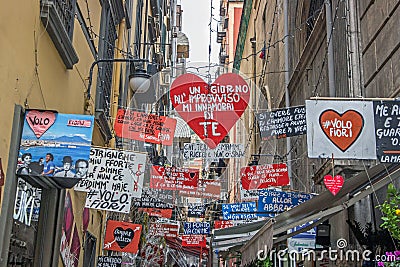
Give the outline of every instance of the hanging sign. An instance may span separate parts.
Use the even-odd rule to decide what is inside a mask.
[[[134,224],[125,222],[109,220],[107,222],[106,233],[104,241],[104,245],[103,249],[108,250],[124,252],[127,252],[135,254],[138,252],[138,247],[142,228],[142,224]]]
[[[187,235],[206,235],[210,233],[210,223],[206,222],[185,222],[184,225],[184,234]]]
[[[206,236],[202,235],[183,235],[181,236],[182,240],[182,246],[185,247],[197,247],[206,248]]]
[[[267,188],[271,186],[283,186],[289,184],[289,179],[287,167],[286,163],[281,163],[277,164],[272,164],[251,166],[243,167],[240,172],[241,178],[241,182],[243,189],[247,190]]]
[[[341,189],[343,185],[344,181],[343,177],[339,175],[335,175],[333,178],[331,175],[327,175],[325,176],[324,177],[324,183],[327,189],[335,196]]]
[[[227,220],[217,220],[215,221],[214,222],[214,229],[222,229],[227,228],[235,226],[234,225],[233,221]]]
[[[148,235],[155,236],[162,236],[167,237],[174,238],[178,236],[179,228],[179,224],[163,223],[151,223],[149,229]]]
[[[220,199],[221,195],[221,183],[219,180],[205,179],[200,179],[198,183],[198,187],[197,188],[193,188],[182,190],[179,191],[179,195],[182,196],[198,198],[211,199]]]
[[[373,101],[374,109],[375,132],[376,146],[376,151],[378,159],[383,163],[400,163],[400,132],[399,128],[400,122],[400,101]]]
[[[157,144],[172,145],[177,121],[175,119],[154,114],[148,114],[146,113],[123,109],[118,109],[117,116],[114,126],[115,134],[119,137],[134,140]]]
[[[215,149],[209,149],[208,146],[202,143],[184,143],[183,159],[187,160],[195,158],[203,158],[210,159],[215,162],[222,158],[240,158],[244,157],[244,148],[243,144],[220,143]]]
[[[17,167],[17,175],[29,180],[31,184],[37,187],[66,188],[70,188],[76,184],[80,178],[75,168],[78,161],[88,161],[92,137],[92,133],[94,121],[94,117],[87,115],[63,114],[52,111],[27,110],[25,116],[21,142],[20,141],[19,155]]]
[[[297,106],[299,107],[294,107],[279,109],[272,111],[259,113],[256,115],[261,136],[262,140],[268,140],[272,138],[282,138],[295,136],[299,135],[306,134],[306,115],[305,106]]]
[[[257,210],[256,203],[254,202],[241,202],[243,203],[223,204],[222,203],[222,208],[223,220],[235,220],[252,219],[257,217],[256,212],[257,214]]]
[[[172,191],[170,190],[159,190],[148,188],[143,188],[141,198],[134,198],[134,203],[135,207],[148,208],[169,209],[170,209],[174,208]]]
[[[304,193],[296,192],[286,192],[274,190],[259,190],[258,207],[258,212],[262,212],[258,216],[267,216],[267,213],[271,213],[274,214],[284,212],[312,198],[314,195]]]
[[[156,189],[173,190],[180,190],[193,189],[198,186],[199,174],[199,170],[191,168],[185,168],[169,167],[159,166],[153,165],[151,171],[150,184],[150,188]]]
[[[201,205],[189,203],[188,210],[188,217],[197,218],[203,218],[205,215],[206,208],[205,205]]]
[[[165,218],[171,218],[172,216],[172,209],[167,209],[149,208],[140,208],[138,209],[144,212],[148,213],[149,216]]]
[[[336,159],[376,159],[376,154],[375,130],[373,118],[373,106],[371,101],[334,101],[312,100],[306,100],[307,139],[308,149],[308,156],[312,158],[331,157],[333,154]]]
[[[187,73],[177,77],[171,85],[170,98],[173,106],[181,116],[198,136],[206,143],[209,148],[214,149],[223,139],[241,116],[247,107],[250,96],[250,88],[244,79],[237,74],[231,73],[222,74],[210,85],[205,82],[196,75]]]
[[[121,267],[122,265],[122,256],[98,256],[97,265],[97,267]]]

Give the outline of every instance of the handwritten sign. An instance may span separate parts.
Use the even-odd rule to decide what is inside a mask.
[[[159,190],[148,188],[144,188],[142,192],[141,198],[134,198],[134,204],[136,207],[147,208],[170,209],[174,208],[172,191],[170,190]]]
[[[185,247],[199,247],[206,248],[206,236],[202,235],[182,235],[182,246]]]
[[[41,189],[36,188],[31,185],[27,182],[20,178],[18,179],[15,202],[14,204],[13,217],[16,220],[30,227],[32,221],[38,221],[40,208],[41,194]]]
[[[256,213],[257,211],[256,203],[254,202],[241,202],[243,203],[223,204],[222,205],[223,220],[235,220],[252,219],[257,217]]]
[[[134,224],[125,222],[109,220],[107,222],[106,233],[104,241],[104,245],[103,249],[108,250],[126,252],[137,254],[142,228],[142,224]]]
[[[251,166],[243,167],[240,172],[241,178],[241,182],[243,189],[247,190],[256,189],[261,189],[266,188],[272,186],[283,186],[289,184],[289,179],[287,167],[286,163],[281,163],[277,164],[272,164]]]
[[[272,213],[272,214],[284,212],[312,198],[314,195],[304,193],[296,192],[286,192],[274,190],[259,190],[258,208],[258,212],[263,212],[258,215],[261,216],[266,216],[265,212],[266,213]]]
[[[203,218],[205,216],[205,212],[206,208],[205,205],[197,205],[190,203],[188,207],[188,217],[197,218]]]
[[[156,189],[173,190],[180,190],[193,189],[198,186],[199,174],[199,169],[187,168],[168,167],[160,166],[152,166],[151,172],[150,183],[150,188]]]
[[[98,256],[97,267],[121,267],[122,261],[122,256]]]
[[[150,225],[148,234],[154,236],[162,236],[167,237],[174,238],[178,236],[179,226],[178,224],[164,223],[151,223]]]
[[[187,235],[202,235],[209,234],[210,232],[210,223],[206,222],[185,222],[184,225],[184,234]]]
[[[231,73],[225,73],[220,76],[210,85],[194,74],[187,73],[179,76],[174,81],[171,86],[170,97],[173,107],[188,124],[192,129],[207,145],[211,149],[216,148],[243,113],[247,107],[250,96],[250,88],[244,79],[237,74]]]
[[[165,218],[171,218],[172,216],[172,209],[166,209],[148,208],[140,208],[138,209],[144,212],[148,213],[149,216]]]
[[[214,223],[214,229],[222,229],[227,228],[235,226],[234,225],[233,221],[227,220],[215,220]]]
[[[256,115],[259,127],[262,140],[267,140],[273,138],[282,138],[294,136],[301,135],[306,133],[306,113],[305,106],[297,106],[299,107],[294,107],[279,109],[272,111],[259,113]]]
[[[175,119],[163,116],[123,109],[119,109],[117,115],[114,126],[115,133],[118,137],[135,140],[158,144],[168,145],[172,145],[177,121]]]
[[[179,193],[180,196],[193,197],[197,198],[214,199],[219,199],[221,196],[221,182],[218,180],[204,179],[200,179],[197,188],[188,188],[184,190],[180,190]]]
[[[184,143],[183,159],[187,160],[195,158],[202,158],[211,159],[212,161],[216,161],[220,158],[239,158],[244,157],[244,148],[243,144],[239,144],[221,143],[214,149],[209,149],[208,146],[203,143]]]
[[[376,144],[376,151],[378,159],[383,163],[400,163],[400,132],[399,128],[400,122],[400,101],[373,101],[374,109],[375,132]]]

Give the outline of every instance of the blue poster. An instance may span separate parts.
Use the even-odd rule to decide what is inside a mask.
[[[256,203],[254,202],[241,202],[243,203],[223,204],[222,205],[223,220],[235,220],[252,219],[257,217],[256,213],[257,211]]]
[[[38,183],[42,188],[44,183],[50,186],[55,182],[60,187],[69,187],[80,178],[85,177],[87,172],[91,145],[94,120],[93,116],[86,115],[66,114],[62,114],[52,111],[26,110],[17,166],[17,174],[22,177],[27,176],[32,178],[34,183]],[[48,177],[42,181],[33,177]]]

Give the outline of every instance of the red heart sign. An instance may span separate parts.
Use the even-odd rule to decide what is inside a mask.
[[[212,149],[218,145],[241,116],[247,107],[250,96],[250,88],[244,79],[239,75],[232,73],[227,73],[220,76],[210,85],[205,82],[199,77],[193,74],[184,74],[176,78],[171,86],[170,95],[173,106],[181,116],[198,136]]]
[[[45,111],[31,110],[26,113],[26,120],[28,124],[36,136],[38,138],[40,138],[54,123],[56,118],[56,114],[55,112]]]
[[[337,175],[333,177],[330,175],[326,175],[324,178],[324,183],[327,189],[335,196],[341,189],[343,185],[344,181],[343,177],[339,175]]]
[[[354,110],[349,110],[342,114],[340,114],[333,110],[329,109],[321,113],[319,120],[320,126],[325,134],[333,144],[337,147],[343,152],[347,150],[357,139],[361,133],[364,125],[364,120],[361,114]]]

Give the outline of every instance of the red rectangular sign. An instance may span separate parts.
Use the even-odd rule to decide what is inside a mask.
[[[142,228],[142,224],[135,224],[119,221],[108,220],[107,222],[106,233],[104,241],[104,249],[107,250],[126,252],[136,254],[138,251],[138,247]]]
[[[150,114],[129,110],[119,109],[117,115],[114,126],[114,129],[117,136],[123,138],[137,140],[151,143],[167,145],[172,145],[177,121],[175,119],[154,114]]]
[[[220,199],[221,191],[221,182],[217,180],[201,179],[200,178],[197,188],[184,190],[179,191],[179,195],[182,196],[199,198],[216,199]]]
[[[172,209],[166,209],[148,208],[140,208],[138,209],[148,213],[150,215],[148,216],[160,217],[167,218],[171,218],[172,216]]]
[[[218,220],[214,221],[214,229],[222,229],[234,226],[234,223],[232,221],[228,220]]]
[[[174,238],[178,236],[179,226],[178,224],[161,223],[151,223],[150,225],[148,234],[154,236],[159,236],[170,237]]]
[[[182,246],[185,247],[199,247],[206,248],[206,236],[204,235],[182,235]]]
[[[283,186],[289,184],[289,179],[287,167],[286,163],[281,163],[277,164],[272,164],[252,166],[243,167],[240,172],[241,178],[242,187],[246,190],[259,189],[267,188],[271,186]]]
[[[152,166],[150,181],[150,188],[156,189],[171,190],[186,190],[193,189],[197,188],[199,179],[199,169],[183,168],[170,167],[158,166]]]

